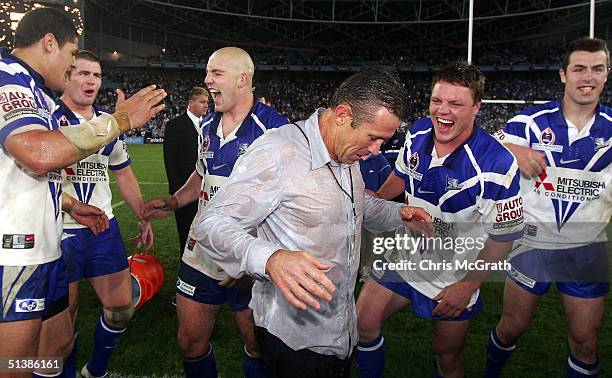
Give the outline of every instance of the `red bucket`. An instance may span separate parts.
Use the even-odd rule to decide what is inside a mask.
[[[132,296],[134,305],[137,311],[156,294],[160,290],[163,285],[164,279],[164,269],[162,263],[153,255],[140,253],[128,257],[128,263],[130,267],[132,282]]]

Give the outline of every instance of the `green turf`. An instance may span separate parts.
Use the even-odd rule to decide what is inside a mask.
[[[112,359],[110,370],[116,376],[182,376],[181,360],[176,340],[177,323],[174,308],[171,303],[174,296],[174,286],[179,259],[178,238],[173,217],[154,222],[155,242],[153,253],[164,262],[166,276],[165,283],[161,291],[136,314]],[[554,290],[542,299],[530,329],[520,341],[519,347],[505,371],[504,377],[565,377],[567,353],[564,316],[558,292]],[[416,318],[406,309],[390,319],[385,326],[385,336],[388,346],[388,356],[385,377],[433,377],[433,358],[430,344],[431,322]],[[484,314],[472,323],[466,346],[467,375],[473,377],[482,376],[485,358],[488,333],[498,320],[501,311],[502,283],[486,283],[482,289],[485,306]],[[130,150],[133,161],[132,168],[140,182],[143,196],[148,199],[167,195],[168,189],[163,164],[161,145],[131,145]],[[231,314],[225,307],[219,317],[212,341],[214,347],[220,377],[241,377],[240,366],[242,358],[242,343]],[[81,306],[77,323],[79,334],[78,338],[79,368],[91,354],[93,329],[100,310],[99,304],[93,292],[86,283],[82,283]],[[609,295],[606,301],[606,313],[599,339],[600,345],[599,354],[602,365],[601,377],[612,377],[612,301]],[[124,204],[114,209],[128,250],[134,247],[127,239],[137,233],[136,223],[127,205]],[[112,184],[115,204],[121,201],[116,185]]]

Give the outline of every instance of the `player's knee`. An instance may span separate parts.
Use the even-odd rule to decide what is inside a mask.
[[[380,334],[381,330],[381,325],[377,322],[366,318],[358,318],[357,327],[360,340],[365,341],[369,341],[375,339]]]
[[[445,342],[434,342],[432,346],[433,353],[436,355],[440,364],[443,365],[453,366],[461,363],[463,356],[463,345],[459,345],[451,343]]]
[[[595,359],[597,352],[597,332],[584,332],[574,333],[570,332],[568,336],[570,341],[570,345],[573,353],[575,357],[582,361],[590,361]]]
[[[380,334],[383,322],[383,320],[378,316],[362,307],[357,309],[357,328],[359,336],[362,341],[367,341],[375,339]]]
[[[521,317],[513,315],[514,314],[504,313],[496,329],[497,335],[500,340],[505,343],[511,344],[515,342],[528,328],[530,323],[529,319],[524,319]]]
[[[187,330],[179,328],[177,339],[182,356],[189,358],[194,358],[200,356],[204,354],[208,351],[209,345],[209,340],[205,338],[200,337],[196,337],[194,333],[185,331]]]
[[[126,327],[133,315],[135,311],[134,304],[130,304],[125,306],[108,308],[105,307],[103,310],[105,319],[111,326],[118,327]]]

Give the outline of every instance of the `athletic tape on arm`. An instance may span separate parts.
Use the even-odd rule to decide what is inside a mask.
[[[116,139],[121,133],[131,130],[131,125],[127,113],[123,112],[117,112],[112,115],[102,115],[77,126],[63,127],[59,128],[60,132],[75,146],[78,152],[78,161],[98,151],[100,148]]]

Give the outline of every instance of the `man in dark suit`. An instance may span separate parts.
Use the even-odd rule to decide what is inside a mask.
[[[208,112],[209,93],[204,87],[194,87],[189,94],[188,106],[186,113],[172,119],[166,124],[165,131],[163,149],[165,169],[169,185],[169,195],[173,194],[180,189],[194,171],[197,158],[199,119]],[[185,246],[190,226],[197,211],[197,201],[176,210],[175,216],[180,243],[181,256]]]

